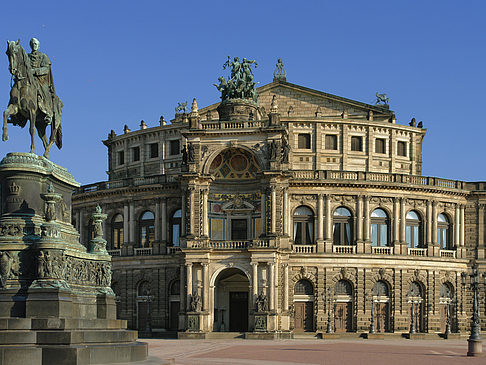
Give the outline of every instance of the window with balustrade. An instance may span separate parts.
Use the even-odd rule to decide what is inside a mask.
[[[122,244],[124,240],[124,227],[123,216],[120,214],[116,214],[112,220],[111,227],[111,238],[110,249],[120,249]]]
[[[418,248],[423,247],[423,232],[422,221],[419,214],[415,211],[409,211],[406,216],[406,240],[408,248]]]
[[[352,234],[352,213],[347,208],[343,207],[339,207],[334,211],[333,218],[333,241],[334,245],[353,245]]]
[[[312,210],[308,207],[304,206],[299,206],[294,212],[294,218],[293,216],[294,224],[294,244],[312,244],[314,241],[314,214]]]
[[[140,226],[140,239],[139,248],[151,248],[155,239],[154,234],[155,236],[154,220],[155,222],[154,215],[151,211],[145,211],[141,216],[139,224]]]
[[[446,250],[450,250],[452,249],[452,245],[450,231],[450,225],[448,217],[444,214],[439,214],[438,218],[437,231],[437,242],[441,250],[442,249]]]
[[[170,241],[172,245],[172,246],[177,247],[180,245],[181,223],[182,212],[180,208],[174,212],[170,218],[170,223],[169,221],[170,229]]]
[[[379,208],[374,210],[371,214],[371,244],[376,247],[383,246],[388,246],[389,230],[389,218],[386,212],[382,209]]]

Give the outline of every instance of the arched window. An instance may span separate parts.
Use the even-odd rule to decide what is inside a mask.
[[[306,279],[302,279],[297,282],[295,286],[295,294],[298,295],[313,295],[313,287],[311,283],[307,280]]]
[[[141,217],[140,222],[140,247],[145,248],[152,247],[154,240],[154,231],[155,233],[154,224],[154,214],[149,211],[145,211]]]
[[[346,280],[339,280],[336,284],[335,291],[335,295],[338,296],[345,296],[352,297],[353,295],[353,291],[352,286],[350,282]]]
[[[181,209],[177,209],[172,215],[170,219],[170,241],[174,247],[178,247],[180,245],[181,225],[181,221],[182,213]]]
[[[388,246],[389,228],[389,221],[387,213],[382,209],[375,209],[371,215],[371,240],[372,246]]]
[[[450,226],[449,221],[446,215],[444,214],[439,214],[438,218],[437,235],[438,244],[440,248],[441,249],[445,249],[449,250],[453,248],[451,246],[450,233]]]
[[[406,240],[408,247],[413,248],[421,247],[423,245],[422,234],[422,223],[420,217],[416,211],[410,211],[406,216]]]
[[[334,245],[352,245],[352,214],[347,208],[343,207],[339,207],[334,211],[333,220],[333,239]]]
[[[117,214],[113,219],[112,221],[111,228],[111,249],[120,249],[122,244],[124,240],[124,226],[123,217],[121,214]]]
[[[305,206],[300,206],[295,210],[294,215],[294,244],[313,244],[314,234],[313,236],[314,215],[311,209]]]

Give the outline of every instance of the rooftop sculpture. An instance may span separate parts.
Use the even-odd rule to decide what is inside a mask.
[[[48,158],[50,149],[54,143],[60,150],[62,146],[62,138],[61,117],[63,104],[56,94],[51,69],[51,62],[46,54],[39,52],[40,43],[35,37],[30,40],[31,51],[28,55],[20,44],[20,39],[16,41],[7,41],[7,53],[9,60],[9,70],[12,75],[13,84],[10,91],[10,98],[8,107],[4,112],[2,141],[8,141],[7,122],[24,127],[30,121],[31,148],[29,152],[34,153],[35,149],[34,137],[36,128],[41,139],[45,150],[44,157]],[[51,124],[51,134],[48,141],[46,134],[46,128]]]
[[[233,99],[249,99],[255,101],[256,103],[258,95],[255,87],[257,83],[253,82],[254,75],[251,67],[252,63],[257,68],[257,62],[254,60],[248,60],[244,57],[241,63],[238,57],[234,57],[233,62],[229,55],[227,61],[223,64],[223,69],[231,68],[230,77],[227,81],[223,76],[218,78],[219,84],[214,84],[221,93],[221,97],[222,101]]]

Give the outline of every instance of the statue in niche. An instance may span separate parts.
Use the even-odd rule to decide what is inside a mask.
[[[257,312],[264,312],[268,310],[268,302],[267,297],[264,293],[263,290],[258,296],[256,300],[256,308]]]
[[[188,143],[187,154],[187,160],[190,164],[191,163],[195,162],[195,148],[193,144],[194,143]]]
[[[289,159],[290,145],[285,137],[283,138],[282,149],[282,163],[288,163],[289,161]]]
[[[195,291],[191,297],[191,303],[190,301],[191,310],[194,312],[200,312],[202,308],[202,303],[200,295],[196,292]]]

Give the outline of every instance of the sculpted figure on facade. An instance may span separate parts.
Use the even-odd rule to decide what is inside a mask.
[[[264,293],[263,290],[258,296],[256,300],[256,308],[257,312],[264,312],[268,310],[268,302],[267,297]]]
[[[7,251],[2,251],[4,252],[0,252],[0,283],[2,287],[5,287],[7,280],[12,277],[18,276],[18,271],[16,267],[16,260],[13,254]]]
[[[248,60],[245,57],[241,63],[238,57],[236,57],[231,62],[231,57],[228,55],[228,60],[223,64],[223,69],[231,68],[230,77],[226,82],[224,77],[218,78],[220,85],[214,84],[221,93],[221,98],[223,101],[231,99],[249,99],[255,102],[257,101],[257,93],[255,88],[256,84],[253,80],[253,72],[250,65],[257,67],[257,62],[254,60]]]
[[[191,303],[190,301],[191,310],[194,312],[200,312],[202,308],[202,303],[200,295],[196,292],[191,296]]]

